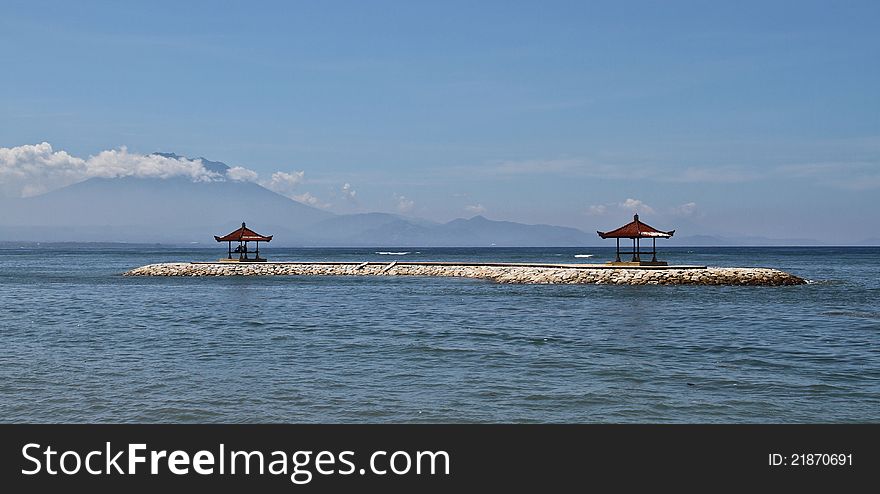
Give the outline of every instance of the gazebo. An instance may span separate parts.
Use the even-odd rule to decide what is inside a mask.
[[[214,236],[217,242],[228,242],[228,258],[222,261],[236,261],[233,257],[233,253],[239,253],[238,262],[265,262],[266,258],[260,258],[259,253],[259,242],[268,242],[272,240],[272,236],[263,236],[246,227],[246,225],[243,221],[240,228],[224,236]],[[248,258],[248,242],[256,242],[255,258]],[[232,242],[238,242],[239,244],[233,251]]]
[[[639,215],[635,214],[632,222],[614,230],[606,232],[596,231],[602,239],[613,238],[617,239],[616,259],[614,263],[629,264],[636,263],[640,265],[657,265],[664,266],[668,264],[663,261],[657,261],[656,254],[656,238],[671,238],[676,230],[664,231],[658,230],[644,223],[639,220]],[[628,238],[633,240],[633,251],[620,251],[620,238]],[[640,246],[640,239],[649,237],[652,241],[652,251],[641,251]],[[632,258],[631,262],[621,262],[621,254],[631,254]],[[641,254],[652,254],[651,261],[641,261]]]

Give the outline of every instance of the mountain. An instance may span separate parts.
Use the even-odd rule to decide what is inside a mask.
[[[591,235],[575,228],[555,226],[541,224],[533,225],[528,225],[507,221],[494,221],[481,216],[476,216],[469,219],[457,219],[438,227],[436,243],[458,238],[468,238],[475,245],[520,246],[576,246],[592,244],[596,244],[595,234]]]
[[[122,178],[93,178],[32,198],[0,200],[0,241],[169,243],[213,245],[213,235],[227,233],[245,221],[258,232],[274,235],[273,246],[467,247],[488,246],[612,246],[595,235],[573,228],[539,224],[531,225],[507,221],[496,221],[480,216],[440,223],[392,214],[376,213],[337,215],[303,204],[251,182],[231,181],[193,182],[187,178],[153,179],[126,177]],[[683,235],[679,234],[660,245],[677,246],[733,246],[822,245],[813,239],[773,239],[751,236],[735,237],[704,235]],[[230,168],[224,163],[199,158],[208,169],[223,174]],[[168,158],[181,158],[174,153],[160,153]],[[878,245],[877,239],[868,239],[863,244]]]
[[[213,242],[212,235],[228,233],[243,221],[249,222],[260,232],[290,233],[332,216],[332,214],[292,200],[253,183],[232,181],[194,182],[186,178],[152,179],[127,177],[123,178],[94,178],[35,197],[4,201],[0,218],[0,240],[165,242],[170,243]]]
[[[394,242],[404,240],[399,236],[404,233],[421,227],[416,220],[410,220],[397,215],[382,213],[364,213],[360,214],[338,215],[321,221],[304,231],[297,232],[301,242],[311,245],[325,246],[378,245],[404,245],[409,243],[394,244]]]
[[[228,233],[244,221],[258,232],[275,236],[273,246],[571,246],[597,244],[592,236],[574,228],[545,225],[529,225],[506,221],[494,221],[481,216],[441,223],[383,213],[337,215],[297,202],[254,183],[233,181],[193,182],[186,178],[150,179],[128,177],[124,178],[94,178],[31,198],[8,200],[0,204],[0,241],[190,243],[213,244],[212,235]]]
[[[231,181],[194,182],[186,178],[93,178],[32,198],[0,200],[0,241],[169,243],[174,244],[214,244],[212,235],[228,233],[244,221],[258,232],[274,235],[273,246],[569,246],[597,244],[592,236],[574,228],[545,225],[528,225],[506,221],[494,221],[481,216],[441,223],[383,213],[337,215],[303,204],[251,182]],[[230,168],[224,163],[199,158],[208,170],[223,174]],[[184,158],[173,153],[155,153],[170,158]]]
[[[575,228],[539,224],[535,225],[493,220],[480,216],[441,223],[386,213],[371,213],[338,215],[303,204],[251,182],[231,181],[193,182],[186,178],[155,179],[127,178],[94,178],[31,198],[0,200],[0,241],[169,243],[213,245],[213,235],[229,233],[243,221],[260,233],[274,235],[273,246],[359,246],[382,247],[461,246],[613,246],[598,238],[593,231],[585,232]],[[666,246],[719,246],[822,245],[813,239],[775,239],[745,236],[736,238],[718,235],[681,235],[685,232],[702,231],[699,227],[679,218],[680,233],[672,238],[659,244]],[[230,167],[224,163],[199,157],[206,169],[224,176]],[[169,158],[186,158],[174,153],[153,153]],[[878,245],[878,239],[868,239],[863,244]],[[596,225],[607,228],[616,225]]]
[[[0,200],[0,241],[169,243],[176,244],[213,244],[213,234],[226,234],[245,221],[258,232],[275,236],[273,245],[284,246],[563,246],[596,243],[592,236],[573,228],[544,225],[528,225],[505,221],[493,221],[481,216],[441,223],[383,213],[337,215],[303,204],[251,182],[231,181],[194,182],[186,178],[157,179],[126,177],[122,178],[94,178],[30,198]],[[222,176],[231,168],[227,164],[198,157],[205,168]],[[193,159],[171,152],[158,152],[153,154],[173,159]]]
[[[597,243],[587,234],[574,228],[545,225],[529,225],[506,221],[493,221],[479,215],[469,219],[455,219],[445,224],[381,213],[362,214],[335,216],[312,225],[308,231],[299,232],[301,241],[307,245],[334,246],[385,246],[389,247],[448,246],[466,247],[475,246],[577,246]]]

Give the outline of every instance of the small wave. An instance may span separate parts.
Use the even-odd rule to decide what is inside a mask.
[[[403,252],[402,252],[380,251],[379,252],[375,252],[375,254],[382,255],[406,255],[411,253],[409,251]]]
[[[821,315],[835,316],[852,317],[859,318],[876,319],[880,319],[880,312],[863,311],[853,310],[842,310],[838,311],[832,311],[822,312]]]
[[[593,257],[593,254],[577,254],[573,256],[576,258],[589,258]]]
[[[841,280],[818,280],[806,279],[806,284],[811,285],[843,285],[848,282]]]

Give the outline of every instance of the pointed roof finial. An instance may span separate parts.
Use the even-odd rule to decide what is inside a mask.
[[[638,221],[639,220],[639,216],[636,212],[636,214],[634,214],[634,221]]]
[[[245,228],[246,226],[245,222],[242,222],[241,226],[243,227],[241,228]]]

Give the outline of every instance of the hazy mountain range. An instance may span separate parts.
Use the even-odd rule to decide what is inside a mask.
[[[487,220],[481,216],[441,223],[384,213],[337,215],[296,201],[251,182],[230,180],[206,182],[194,182],[187,178],[93,178],[34,197],[19,199],[7,199],[0,202],[0,241],[177,243],[213,243],[212,235],[228,233],[245,221],[258,232],[274,235],[273,246],[574,246],[596,241],[588,234],[575,228]],[[225,163],[200,158],[206,169],[223,175],[229,168]],[[178,158],[174,153],[159,153],[165,157]]]
[[[506,221],[494,221],[481,216],[441,223],[384,213],[338,215],[298,202],[251,182],[233,181],[194,182],[186,178],[154,179],[128,178],[93,178],[36,197],[0,200],[0,241],[169,243],[176,244],[213,244],[212,234],[226,234],[245,221],[257,232],[274,235],[273,245],[290,246],[611,246],[610,242],[599,239],[595,232],[585,232],[576,228],[546,225],[531,225]],[[771,240],[759,237],[728,238],[700,235],[684,235],[680,232],[664,245],[819,245],[812,239]],[[226,164],[201,158],[206,170],[224,174],[229,168]],[[160,153],[167,157],[179,157],[172,153]]]

